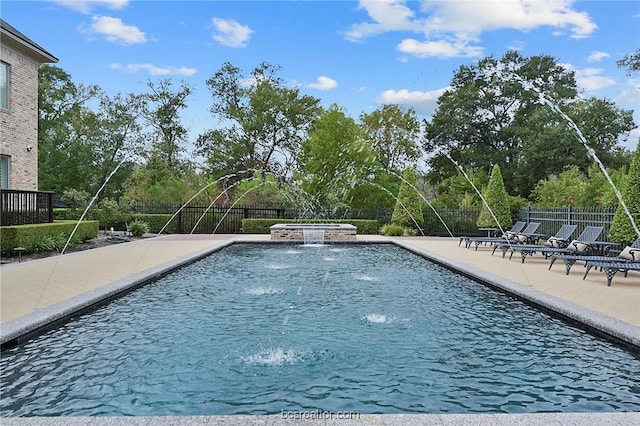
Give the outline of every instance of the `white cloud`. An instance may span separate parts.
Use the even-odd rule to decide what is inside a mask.
[[[365,10],[374,22],[367,22],[352,25],[351,29],[343,33],[347,39],[353,41],[358,41],[364,38],[386,32],[393,31],[418,31],[422,28],[420,21],[414,19],[415,15],[413,11],[404,4],[405,0],[361,0],[358,7]]]
[[[121,19],[105,16],[94,16],[92,19],[92,23],[90,32],[103,36],[107,40],[111,42],[117,42],[125,44],[135,44],[144,43],[147,41],[145,33],[141,31],[135,26],[127,25],[123,23]]]
[[[586,68],[584,69],[576,69],[575,74],[576,82],[578,86],[588,91],[596,91],[600,89],[612,86],[616,84],[616,80],[614,78],[601,75],[604,69],[598,68]]]
[[[619,95],[614,98],[614,102],[618,104],[627,104],[636,105],[640,104],[640,80],[634,79],[630,79],[627,81],[628,87],[622,91]]]
[[[445,40],[420,42],[414,39],[404,39],[397,47],[401,52],[422,58],[429,57],[439,57],[443,58],[462,57],[477,57],[482,55],[483,49],[479,47],[470,46],[465,43],[453,43]]]
[[[541,27],[551,27],[553,31],[562,34],[568,31],[571,38],[585,38],[595,31],[597,27],[588,14],[572,9],[572,0],[506,0],[444,1],[423,1],[420,10],[414,11],[410,6],[418,3],[405,0],[360,0],[359,7],[367,12],[371,21],[354,24],[343,34],[349,41],[357,41],[386,32],[410,32],[423,34],[424,42],[409,38],[398,45],[399,50],[420,57],[439,56],[443,57],[464,56],[478,56],[482,54],[482,47],[470,45],[479,41],[479,36],[485,32],[506,29],[511,29],[525,32]]]
[[[599,51],[593,51],[588,57],[588,62],[598,62],[605,58],[611,57],[608,53]]]
[[[216,32],[213,36],[213,39],[225,46],[236,48],[242,47],[246,47],[248,41],[251,35],[254,31],[247,26],[242,25],[233,20],[228,20],[217,18],[213,18],[212,21]]]
[[[159,67],[152,64],[131,64],[123,65],[115,63],[110,65],[110,68],[118,70],[123,70],[129,73],[135,73],[139,71],[147,71],[150,75],[161,76],[170,76],[172,75],[189,76],[196,74],[196,70],[192,68],[182,67],[177,68],[169,66]]]
[[[640,138],[640,128],[636,128],[631,130],[627,138],[623,138],[617,142],[621,145],[631,151],[635,151],[637,149]]]
[[[425,25],[430,32],[434,30],[467,35],[477,35],[487,31],[502,29],[513,29],[523,31],[529,31],[539,27],[547,26],[562,30],[569,29],[572,38],[582,38],[591,34],[597,27],[587,13],[574,10],[571,6],[573,2],[569,0],[503,0],[498,2],[494,0],[477,0],[465,2],[461,1],[437,2],[432,8],[435,12],[425,21]]]
[[[85,13],[86,14],[91,13],[92,9],[99,7],[103,7],[114,10],[120,10],[125,8],[129,4],[129,0],[53,0],[53,2],[81,13]]]
[[[437,99],[449,88],[445,87],[437,90],[424,92],[425,91],[409,91],[405,89],[399,90],[387,90],[379,94],[375,100],[379,105],[394,104],[409,108],[413,108],[418,115],[430,116],[434,114],[437,108]]]
[[[307,84],[306,87],[321,90],[323,91],[332,89],[338,86],[337,81],[325,76],[321,76],[317,78],[316,83]]]

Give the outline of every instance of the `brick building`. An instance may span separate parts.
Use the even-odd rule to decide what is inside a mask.
[[[1,47],[0,62],[0,188],[34,191],[38,189],[38,69],[41,64],[58,62],[57,58],[0,18],[0,43]]]

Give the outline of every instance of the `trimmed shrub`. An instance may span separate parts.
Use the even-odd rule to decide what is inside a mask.
[[[417,180],[417,176],[412,166],[407,166],[403,173],[403,177],[399,192],[390,223],[399,225],[405,228],[414,229],[423,227],[424,221],[422,209],[422,203],[420,197],[415,188]]]
[[[634,154],[629,171],[624,182],[621,193],[623,199],[632,216],[636,226],[640,226],[640,143],[639,143]],[[620,204],[614,216],[609,233],[610,239],[624,246],[633,243],[638,237],[628,216]]]
[[[404,230],[406,229],[402,226],[397,224],[385,224],[381,229],[380,233],[383,235],[388,236],[400,236],[404,235]]]
[[[33,250],[42,250],[47,246],[54,246],[53,250],[57,249],[56,245],[60,240],[64,240],[62,247],[78,222],[76,221],[60,221],[58,222],[26,225],[6,226],[0,227],[0,249],[3,254],[13,254],[15,247],[22,247],[26,249],[25,252],[33,252]],[[97,237],[99,225],[97,221],[83,221],[79,225],[74,235],[74,241],[78,242],[90,240]]]
[[[483,194],[484,199],[489,206],[491,210],[483,203],[482,208],[477,220],[477,224],[478,228],[489,228],[498,226],[503,229],[511,228],[512,222],[511,212],[509,203],[510,199],[506,191],[500,168],[496,163],[493,168],[489,182]]]

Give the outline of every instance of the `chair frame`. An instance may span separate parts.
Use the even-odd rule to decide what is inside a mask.
[[[586,261],[586,271],[583,280],[585,279],[590,270],[594,267],[598,267],[605,271],[607,278],[607,286],[611,286],[611,282],[615,274],[620,271],[624,272],[626,278],[628,271],[640,271],[640,261],[614,262],[590,261]]]

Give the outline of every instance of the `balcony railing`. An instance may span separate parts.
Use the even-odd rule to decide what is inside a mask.
[[[48,223],[53,222],[53,192],[43,191],[33,191],[2,189],[0,192],[0,226],[23,225],[27,224]]]

